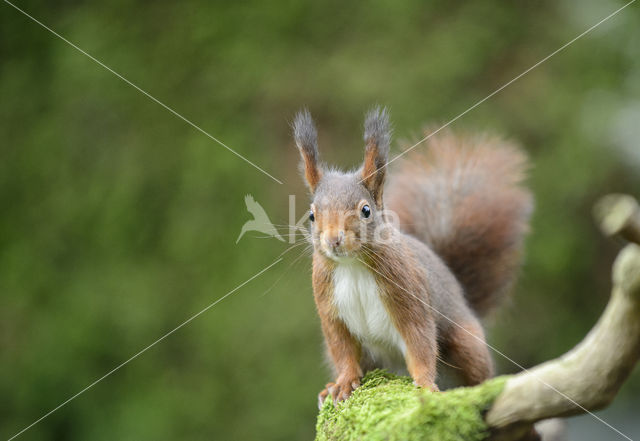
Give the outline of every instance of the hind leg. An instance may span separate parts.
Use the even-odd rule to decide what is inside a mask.
[[[483,330],[481,325],[475,318],[467,318],[467,320],[452,326],[446,338],[446,351],[448,360],[456,367],[465,385],[475,385],[484,381],[493,376],[493,363],[486,344]]]

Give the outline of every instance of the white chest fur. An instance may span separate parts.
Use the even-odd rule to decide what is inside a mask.
[[[405,354],[405,344],[394,325],[380,297],[380,291],[372,271],[355,259],[354,261],[342,262],[337,265],[333,273],[334,301],[340,317],[353,335],[361,341],[364,347],[375,360],[386,361]]]

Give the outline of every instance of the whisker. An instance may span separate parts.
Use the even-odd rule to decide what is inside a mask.
[[[279,257],[281,257],[293,249],[299,247],[303,245],[307,245],[307,247],[309,247],[313,245],[306,242],[299,242],[289,247],[278,256]]]
[[[273,223],[269,225],[273,225],[274,227],[287,228],[291,228],[297,230],[309,230],[305,227],[300,225],[282,224],[277,224]]]
[[[273,235],[247,235],[245,236],[251,238],[260,239],[277,238],[277,236]],[[280,234],[281,237],[295,237],[302,238],[307,237],[303,234],[298,235],[292,234],[293,235],[285,234]]]
[[[270,287],[259,296],[263,297],[271,291],[273,290],[273,289],[292,268],[294,264],[298,262],[301,258],[310,248],[310,246],[302,250],[302,251],[290,264],[283,272],[277,280],[273,283],[271,287]]]
[[[436,357],[438,361],[451,368],[459,370],[462,370],[462,368],[458,366],[452,365],[454,364],[449,363],[443,359],[440,355],[437,355]]]

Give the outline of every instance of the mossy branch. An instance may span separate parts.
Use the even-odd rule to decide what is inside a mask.
[[[362,384],[347,401],[341,402],[334,406],[332,400],[325,400],[317,422],[317,440],[396,440],[401,441],[424,440],[452,441],[465,440],[481,440],[486,438],[487,428],[483,420],[483,414],[503,389],[506,378],[498,377],[473,388],[460,388],[441,393],[436,393],[416,387],[410,377],[400,377],[380,370],[368,373],[363,379]]]
[[[580,344],[563,356],[516,375],[498,377],[475,387],[454,389],[441,393],[434,393],[416,388],[409,379],[377,371],[368,374],[349,400],[334,406],[330,399],[326,401],[318,417],[317,440],[354,440],[358,439],[379,440],[522,440],[532,436],[531,428],[537,421],[600,409],[611,402],[637,362],[640,355],[640,245],[640,208],[633,197],[622,195],[611,195],[602,199],[593,211],[605,235],[616,235],[636,243],[629,244],[618,254],[613,269],[613,285],[611,299],[599,321]]]

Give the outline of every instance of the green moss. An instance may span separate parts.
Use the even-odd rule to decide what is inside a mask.
[[[481,440],[487,437],[487,428],[482,416],[502,390],[506,380],[504,377],[495,378],[475,387],[451,389],[445,392],[435,393],[413,386],[411,378],[398,376],[379,370],[368,373],[363,379],[362,386],[356,390],[348,400],[335,405],[327,399],[317,419],[317,441],[334,440],[399,440],[408,441],[419,440],[423,441],[430,440],[446,441],[451,440]]]

